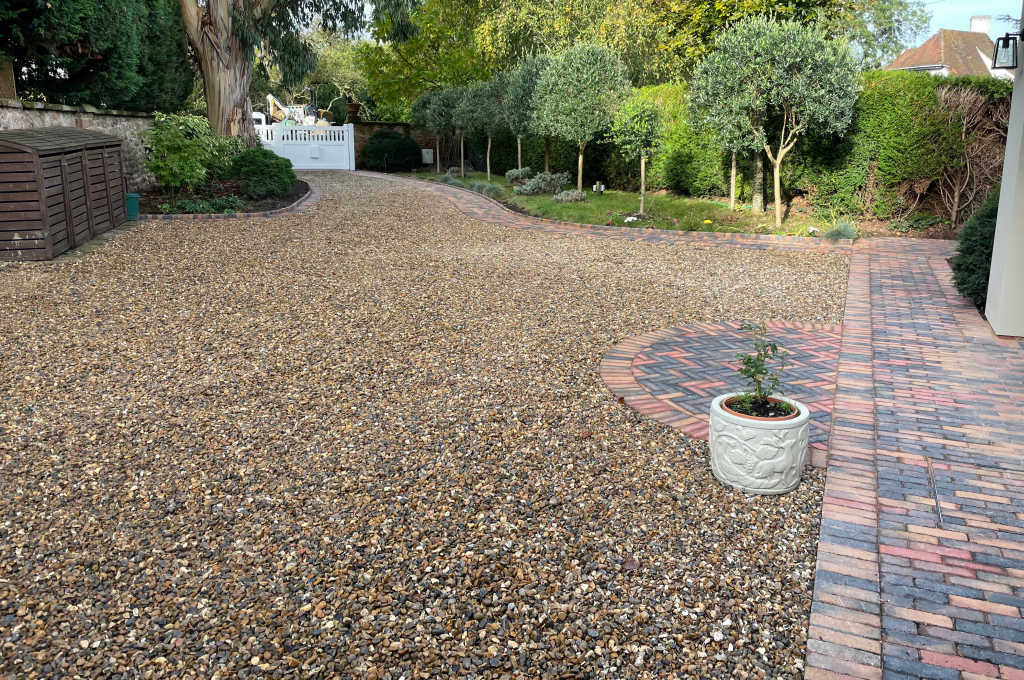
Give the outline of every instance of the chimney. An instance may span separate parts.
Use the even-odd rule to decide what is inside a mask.
[[[991,16],[972,16],[970,20],[970,32],[977,33],[982,33],[988,35],[991,27]]]

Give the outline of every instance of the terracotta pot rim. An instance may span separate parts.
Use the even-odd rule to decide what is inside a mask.
[[[792,407],[792,412],[784,416],[770,417],[754,416],[738,412],[730,408],[729,404],[741,398],[743,394],[737,394],[724,399],[721,403],[721,408],[726,412],[732,415],[749,420],[772,422],[781,422],[797,418],[801,412],[800,407],[787,401],[773,397],[768,397],[768,402],[779,403],[785,403]]]

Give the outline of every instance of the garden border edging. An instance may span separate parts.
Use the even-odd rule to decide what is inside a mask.
[[[199,221],[227,219],[265,218],[302,211],[316,203],[320,196],[320,190],[307,180],[300,179],[308,188],[306,192],[290,205],[267,211],[245,213],[241,212],[233,213],[197,213],[175,214],[139,214],[137,221],[188,220]]]

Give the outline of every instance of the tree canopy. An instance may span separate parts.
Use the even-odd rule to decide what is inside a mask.
[[[582,160],[585,147],[611,125],[616,108],[628,91],[629,85],[625,67],[615,54],[604,48],[593,44],[581,43],[556,54],[541,74],[535,90],[535,126],[541,134],[562,138],[577,145],[579,150],[577,188],[582,191]]]
[[[811,130],[825,135],[844,132],[851,122],[858,89],[859,69],[846,40],[830,38],[826,29],[819,25],[806,25],[763,16],[755,16],[742,20],[716,38],[713,49],[697,67],[691,86],[691,103],[706,119],[721,121],[729,144],[738,144],[744,132],[753,140],[753,144],[764,149],[775,168],[776,224],[781,225],[781,188],[779,175],[783,159],[795,146],[800,136]]]
[[[18,89],[25,97],[72,105],[85,103],[97,106],[143,110],[178,110],[192,89],[194,74],[187,53],[178,0],[123,0],[113,12],[108,3],[97,0],[70,0],[43,3],[32,0],[13,0],[0,6],[0,58],[12,59]]]

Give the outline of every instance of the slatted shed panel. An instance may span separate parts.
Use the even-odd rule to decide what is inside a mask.
[[[94,131],[72,128],[36,128],[0,131],[0,259],[33,260],[49,259],[123,223],[126,219],[125,204],[125,185],[120,139]]]

